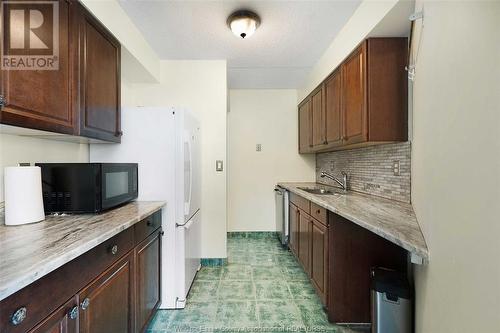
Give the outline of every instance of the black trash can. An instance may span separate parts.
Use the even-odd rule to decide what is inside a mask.
[[[371,303],[372,333],[412,333],[412,290],[405,275],[396,271],[383,268],[374,268],[372,270]]]

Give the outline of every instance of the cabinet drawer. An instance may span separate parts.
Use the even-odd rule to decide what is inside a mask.
[[[315,219],[320,222],[326,226],[327,224],[327,210],[324,208],[312,202],[309,204],[311,205],[310,209],[311,209],[310,215]]]
[[[300,196],[293,193],[290,193],[289,199],[290,201],[291,202],[300,209],[304,211],[308,214],[310,213],[310,201]]]
[[[161,210],[154,213],[138,223],[134,227],[135,239],[135,243],[138,244],[144,240],[156,230],[161,227]]]
[[[93,279],[124,255],[132,250],[134,245],[134,231],[132,227],[113,237],[31,284],[0,302],[0,323],[1,333],[20,332],[27,332],[42,320],[62,305]],[[26,308],[26,317],[20,324],[15,326],[11,322],[12,315],[21,308]]]

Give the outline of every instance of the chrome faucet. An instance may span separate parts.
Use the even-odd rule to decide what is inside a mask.
[[[343,177],[342,181],[341,181],[336,177],[333,175],[323,171],[320,173],[320,177],[323,178],[328,178],[336,182],[341,186],[344,191],[347,191],[347,173],[343,171],[341,173]]]

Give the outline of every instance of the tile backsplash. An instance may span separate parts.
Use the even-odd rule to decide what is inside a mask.
[[[317,182],[329,185],[336,185],[336,183],[329,179],[319,177],[322,171],[328,172],[333,174],[341,179],[341,172],[344,171],[348,173],[348,188],[352,190],[383,197],[394,200],[410,203],[411,199],[411,147],[410,142],[402,142],[404,143],[387,144],[327,153],[317,154],[316,159],[316,178]],[[395,161],[399,161],[400,167],[400,175],[394,175],[393,165]]]

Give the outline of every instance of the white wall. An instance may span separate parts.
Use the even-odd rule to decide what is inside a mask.
[[[498,332],[500,328],[500,161],[500,110],[499,106],[500,74],[498,63],[500,56],[500,2],[446,2],[424,1],[424,24],[420,47],[417,46],[422,22],[418,21],[414,42],[419,50],[414,87],[412,174],[412,198],[415,211],[430,250],[430,263],[416,268],[416,333],[468,332],[489,333]],[[421,9],[422,1],[416,6]]]
[[[128,62],[129,66],[122,68],[122,76],[126,77],[132,82],[158,82],[160,74],[160,59],[147,42],[141,33],[123,9],[116,0],[81,0],[84,5],[97,19],[103,23],[110,32],[120,41],[122,48],[122,59]]]
[[[63,142],[5,134],[0,134],[0,202],[4,201],[4,194],[3,177],[4,167],[9,166],[15,166],[22,162],[28,162],[32,163],[39,162],[88,162],[88,144],[83,144]]]
[[[397,7],[399,3],[406,2],[409,6],[411,2],[407,0],[387,0],[383,1],[371,0],[365,0],[359,6],[351,17],[329,46],[321,57],[313,67],[303,86],[298,92],[298,102],[302,101],[319,84],[354,50],[356,46],[368,36],[379,24],[390,11]]]
[[[230,109],[228,116],[228,231],[276,231],[274,212],[274,194],[273,189],[278,181],[315,181],[315,156],[302,156],[298,154],[297,147],[298,137],[297,94],[296,90],[230,90]],[[262,152],[256,152],[256,143],[262,144]]]
[[[226,169],[222,172],[215,172],[215,160],[223,160],[226,165],[226,125],[227,103],[227,77],[225,60],[213,60],[211,61],[161,61],[161,78],[159,84],[128,84],[122,87],[129,94],[127,104],[146,106],[173,106],[186,107],[197,115],[202,125],[201,131],[202,145],[202,215],[203,219],[202,234],[202,258],[222,258],[226,256]]]

